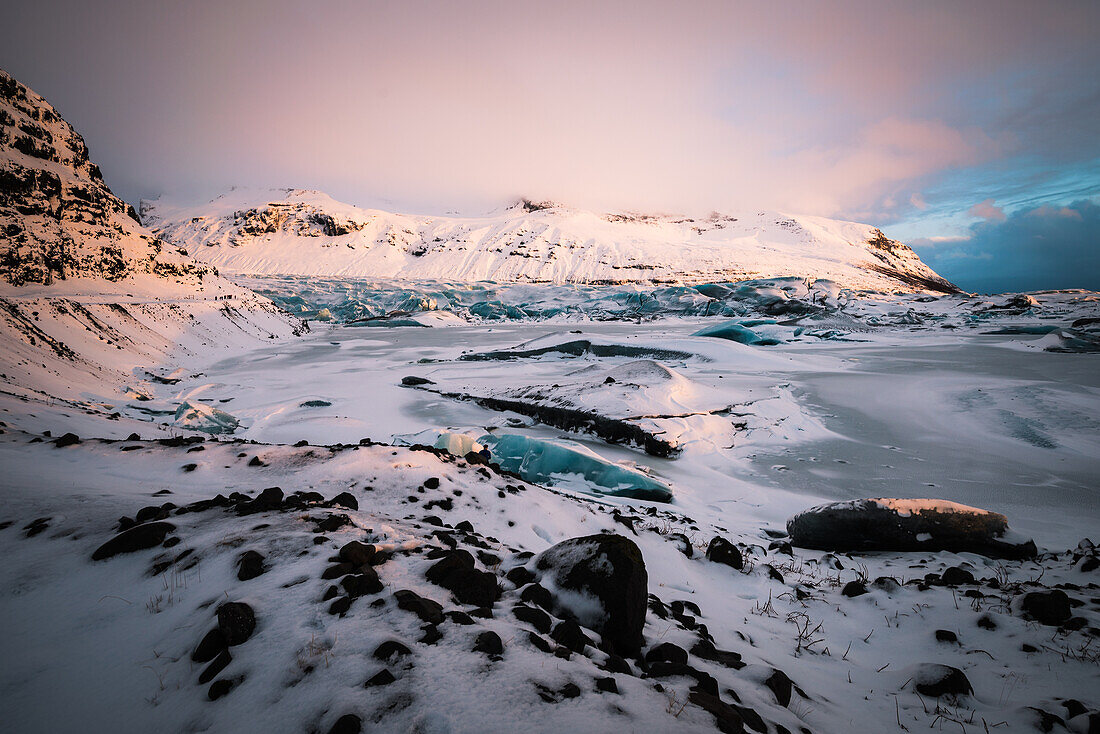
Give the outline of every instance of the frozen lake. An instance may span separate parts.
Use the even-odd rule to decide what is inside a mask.
[[[1035,347],[1041,335],[992,336],[975,330],[949,331],[890,329],[858,335],[861,341],[820,340],[763,347],[689,335],[713,320],[675,318],[652,322],[503,323],[432,328],[361,328],[316,323],[310,335],[205,366],[201,375],[165,389],[161,397],[207,401],[241,420],[237,435],[265,442],[355,443],[364,437],[390,442],[423,432],[457,431],[477,436],[490,430],[569,440],[613,462],[641,467],[673,488],[675,504],[688,514],[731,523],[771,523],[780,528],[790,513],[824,500],[875,496],[943,498],[1003,512],[1017,530],[1052,543],[1094,532],[1100,521],[1100,419],[1100,377],[1095,355],[1052,353]],[[583,367],[603,369],[641,361],[628,356],[569,356],[556,352],[513,360],[459,361],[462,354],[503,350],[535,340],[547,343],[582,340],[637,346],[674,345],[691,357],[657,361],[733,411],[704,425],[685,426],[677,458],[657,458],[633,446],[610,444],[589,433],[567,432],[520,415],[400,385],[403,377],[413,374],[478,395],[504,394],[518,385],[556,385]],[[642,380],[636,399],[639,414],[663,389]]]

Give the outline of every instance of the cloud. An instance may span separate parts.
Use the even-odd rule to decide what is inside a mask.
[[[979,292],[1082,288],[1100,291],[1100,205],[1090,200],[1082,200],[1063,207],[1044,206],[1012,212],[999,219],[989,219],[971,225],[968,236],[935,238],[913,241],[914,248],[929,265],[964,289]]]
[[[1006,217],[1004,210],[994,204],[994,200],[990,198],[972,206],[966,213],[972,217],[978,218],[990,221],[1005,221]]]
[[[665,3],[654,0],[549,3],[477,2],[358,3],[347,0],[235,0],[153,3],[136,0],[9,0],[0,29],[0,65],[48,97],[85,137],[109,184],[130,200],[161,193],[202,201],[233,185],[315,187],[353,203],[424,211],[485,211],[521,194],[595,209],[626,208],[698,213],[771,209],[888,223],[918,214],[931,218],[987,197],[1007,203],[1004,186],[1021,186],[1023,160],[1043,171],[1069,171],[1068,161],[1100,160],[1100,138],[1088,121],[1100,118],[1100,93],[1085,69],[1100,68],[1100,44],[1094,43],[1100,3],[1055,3],[1041,8],[1023,0],[978,0],[966,3],[886,3],[868,0],[823,4]],[[965,187],[962,197],[943,196],[943,183],[955,175]],[[995,186],[978,188],[976,171]]]

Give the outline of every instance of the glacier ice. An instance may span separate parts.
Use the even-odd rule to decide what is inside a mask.
[[[239,425],[237,418],[226,412],[201,402],[184,400],[176,411],[173,423],[178,427],[214,434],[225,433],[232,433]]]
[[[591,453],[565,446],[557,442],[515,434],[487,435],[478,438],[478,443],[485,445],[489,450],[493,461],[505,470],[513,472],[529,481],[552,485],[565,485],[571,488],[593,490],[597,493],[653,501],[668,502],[672,496],[672,490],[667,485],[638,471],[609,462]],[[578,487],[576,478],[585,481]]]

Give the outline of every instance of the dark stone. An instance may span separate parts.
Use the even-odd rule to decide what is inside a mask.
[[[549,590],[537,583],[526,586],[521,592],[520,597],[521,601],[533,604],[547,610],[553,610],[554,600]]]
[[[604,614],[597,618],[583,620],[600,634],[613,652],[628,656],[638,656],[643,642],[642,630],[646,615],[648,577],[641,551],[633,541],[621,535],[603,534],[565,540],[540,555],[536,564],[538,570],[551,577],[558,588],[587,594],[597,599],[603,607]]]
[[[228,649],[223,649],[201,673],[198,680],[199,684],[206,684],[215,678],[231,661],[232,657]]]
[[[373,567],[368,566],[363,568],[361,573],[353,575],[345,576],[341,581],[341,585],[345,590],[349,597],[354,599],[364,595],[377,593],[383,590],[383,585]]]
[[[853,598],[868,593],[865,582],[855,580],[846,583],[841,592],[843,596]]]
[[[473,555],[463,550],[448,551],[445,556],[430,567],[426,573],[426,579],[449,590],[460,603],[474,605],[491,607],[500,597],[500,589],[495,575],[477,570],[474,565]]]
[[[253,467],[261,467],[267,465],[257,456],[253,456],[248,463],[248,466]]]
[[[561,688],[559,692],[563,699],[570,699],[579,697],[581,693],[580,687],[573,683],[568,683]]]
[[[437,477],[430,477],[424,481],[423,486],[428,489],[437,489],[440,485],[440,479]]]
[[[375,546],[371,544],[366,544],[359,541],[350,541],[341,547],[338,554],[341,560],[356,566],[364,566],[370,564],[376,552]]]
[[[81,440],[76,434],[69,432],[54,441],[55,447],[62,448],[73,445],[80,444]]]
[[[364,687],[368,688],[388,685],[396,681],[396,679],[388,669],[383,668],[383,669],[370,678],[364,683]]]
[[[322,597],[322,601],[328,601],[340,595],[338,587],[334,585],[330,585],[326,590]]]
[[[584,651],[585,646],[593,644],[592,640],[585,634],[579,624],[573,620],[564,620],[556,625],[550,635],[554,641],[574,652],[580,653]]]
[[[360,734],[362,726],[360,717],[353,714],[345,714],[338,719],[329,731],[329,734]]]
[[[545,634],[550,631],[552,624],[552,619],[547,613],[540,609],[524,605],[518,605],[513,609],[513,613],[516,618],[533,626],[540,632]]]
[[[245,581],[254,578],[263,574],[266,571],[263,564],[264,556],[253,550],[248,550],[242,554],[238,562],[238,580]]]
[[[471,616],[462,611],[452,610],[445,613],[444,616],[455,624],[467,626],[475,624],[475,623]]]
[[[394,593],[399,608],[414,613],[423,621],[430,624],[441,624],[444,618],[441,605],[432,600],[421,597],[411,590],[400,590]]]
[[[958,566],[954,566],[947,569],[942,573],[940,581],[944,586],[955,586],[975,583],[976,579],[971,572]]]
[[[736,709],[724,702],[717,696],[700,691],[692,691],[687,699],[691,702],[715,716],[717,728],[724,734],[741,734],[745,731],[742,718]]]
[[[316,526],[315,532],[321,533],[328,532],[334,532],[340,528],[352,524],[347,515],[341,514],[329,515],[319,520],[315,520]]]
[[[595,680],[596,691],[603,693],[613,693],[618,694],[619,692],[616,680],[614,677],[602,677]]]
[[[969,694],[973,692],[970,682],[962,671],[950,666],[938,664],[925,664],[918,670],[913,679],[916,690],[923,695],[937,698],[947,695],[960,696]]]
[[[958,636],[953,631],[940,629],[935,631],[935,637],[938,642],[958,643]]]
[[[706,558],[710,561],[726,565],[738,570],[743,569],[743,560],[741,552],[734,544],[719,536],[717,536],[712,539],[707,548],[706,553]]]
[[[1024,615],[1044,625],[1057,626],[1069,619],[1072,615],[1069,596],[1063,591],[1057,589],[1046,592],[1032,592],[1025,595],[1021,604],[1021,608]]]
[[[237,512],[242,515],[252,514],[264,511],[276,510],[281,507],[283,500],[283,493],[280,487],[265,488],[254,500],[240,502],[237,506]]]
[[[553,649],[550,643],[539,635],[531,631],[528,635],[528,639],[534,647],[545,653],[551,653]]]
[[[609,672],[633,675],[633,672],[629,664],[625,659],[618,655],[610,653],[602,668]]]
[[[356,511],[360,508],[356,497],[348,492],[342,492],[334,497],[329,504],[333,506],[337,506]]]
[[[331,604],[328,610],[330,614],[343,616],[350,608],[352,601],[351,597],[340,597]]]
[[[658,645],[650,649],[645,656],[645,663],[651,663],[661,661],[682,664],[686,664],[688,659],[688,653],[682,648],[672,643],[665,642]]]
[[[408,655],[412,652],[410,649],[399,641],[393,640],[388,640],[377,647],[373,654],[374,658],[384,661],[392,661]]]
[[[208,700],[214,701],[228,694],[234,686],[234,681],[227,679],[219,679],[212,684],[208,690]]]
[[[864,499],[818,506],[795,516],[788,521],[787,529],[795,546],[819,550],[855,552],[870,551],[935,551],[972,552],[994,558],[1024,559],[1034,557],[1038,552],[1033,541],[1016,545],[1002,540],[1007,529],[1007,520],[1003,515],[958,505],[954,511],[942,511],[933,508],[901,512],[890,508],[883,500]]]
[[[405,386],[415,386],[429,384],[435,384],[434,382],[426,378],[415,376],[406,376],[401,379],[401,384]]]
[[[192,661],[201,663],[210,661],[227,647],[224,636],[219,628],[214,628],[204,636],[193,652],[191,656]]]
[[[787,707],[790,702],[792,694],[793,684],[790,678],[784,672],[774,668],[772,674],[763,682],[774,694],[778,703],[783,707]]]
[[[241,644],[249,639],[255,630],[256,622],[254,612],[250,606],[242,602],[228,602],[220,605],[217,609],[218,626],[228,646],[233,646]]]
[[[444,637],[437,625],[431,624],[423,627],[422,630],[424,634],[418,641],[423,644],[429,645],[433,645]]]
[[[977,621],[977,626],[984,629],[991,630],[996,630],[997,625],[993,618],[987,614],[983,614]]]
[[[167,534],[175,529],[175,525],[165,522],[152,522],[133,527],[117,535],[99,547],[92,555],[92,560],[102,560],[118,554],[132,552],[157,546],[163,542]]]
[[[503,654],[504,649],[502,640],[497,633],[490,631],[486,631],[479,634],[476,638],[473,650],[479,652],[492,656],[499,656]]]
[[[518,566],[509,570],[505,577],[518,588],[534,582],[536,578],[535,574],[522,566]]]
[[[168,518],[170,507],[152,506],[148,506],[140,509],[135,516],[135,523],[138,524],[153,520],[162,520]]]
[[[330,580],[340,578],[353,572],[360,566],[346,562],[341,562],[328,567],[322,572],[321,578],[324,580]]]

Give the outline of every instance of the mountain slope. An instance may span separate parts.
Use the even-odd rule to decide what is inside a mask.
[[[151,233],[138,222],[135,210],[109,191],[81,136],[43,98],[0,69],[0,378],[4,397],[52,403],[58,397],[90,412],[109,411],[118,389],[140,387],[146,369],[164,366],[186,350],[233,347],[254,339],[290,335],[301,325],[267,300],[220,277],[212,266],[197,262]]]
[[[141,217],[154,231],[199,259],[232,273],[391,277],[395,278],[582,283],[731,281],[788,275],[833,280],[846,287],[894,292],[917,290],[958,291],[926,266],[909,247],[889,239],[872,226],[817,217],[793,217],[765,212],[736,217],[714,214],[704,219],[622,213],[604,215],[525,200],[499,213],[481,217],[444,217],[409,215],[360,208],[336,201],[322,192],[290,189],[258,192],[235,190],[202,206],[181,208],[158,202],[142,202]]]

